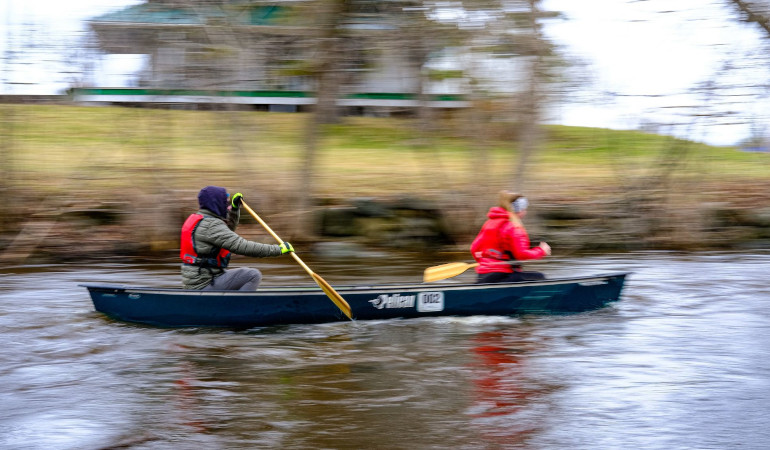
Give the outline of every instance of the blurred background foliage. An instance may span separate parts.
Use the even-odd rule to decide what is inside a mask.
[[[631,131],[544,125],[551,109],[565,96],[574,96],[581,87],[580,60],[565,54],[542,33],[543,22],[560,17],[559,11],[543,11],[540,0],[454,2],[327,0],[285,2],[153,0],[92,19],[90,39],[83,44],[68,96],[3,96],[0,105],[0,194],[5,208],[0,223],[0,257],[5,260],[173,254],[183,218],[196,209],[196,192],[205,185],[221,185],[242,193],[291,242],[347,239],[369,245],[396,245],[405,250],[466,248],[500,189],[519,190],[532,198],[531,234],[565,250],[694,249],[767,245],[770,240],[770,170],[761,129],[752,141],[751,153],[665,136],[666,123]],[[92,79],[89,56],[102,53],[148,53],[148,63],[134,83],[155,92],[138,100],[83,97]],[[765,28],[764,11],[756,3],[728,1],[737,17]],[[247,102],[245,93],[267,90],[276,95],[303,93],[281,107]],[[677,117],[686,126],[704,121],[732,120],[729,112],[694,110]],[[389,205],[376,224],[359,199],[375,199]],[[715,84],[695,89],[715,104],[732,95]],[[331,233],[333,220],[353,222],[365,233]],[[394,240],[395,228],[417,230],[428,218],[428,230]],[[245,229],[245,236],[270,242],[260,231]],[[350,103],[373,93],[386,94],[368,103]],[[157,95],[164,89],[185,89],[179,96]],[[6,70],[20,54],[6,52]],[[324,212],[343,208],[354,212],[337,216]]]

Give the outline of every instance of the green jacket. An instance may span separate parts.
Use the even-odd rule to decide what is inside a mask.
[[[202,209],[196,212],[204,216],[196,229],[193,238],[199,255],[210,254],[216,248],[223,248],[235,254],[253,257],[269,257],[281,255],[281,250],[279,245],[264,244],[247,240],[239,236],[235,231],[240,219],[240,210],[230,210],[225,220],[208,210]],[[202,289],[209,285],[214,278],[223,274],[225,269],[215,268],[201,268],[197,266],[182,264],[181,271],[184,289]]]

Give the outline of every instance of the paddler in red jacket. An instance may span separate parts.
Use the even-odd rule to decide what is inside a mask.
[[[521,265],[514,262],[539,259],[551,255],[551,247],[546,243],[541,241],[538,246],[530,248],[530,243],[528,235],[521,221],[526,214],[528,205],[527,199],[522,195],[505,191],[500,191],[498,206],[489,209],[488,219],[471,245],[471,251],[474,258],[479,264],[476,268],[478,275],[477,283],[491,283],[538,280],[546,278],[542,273],[522,271]]]

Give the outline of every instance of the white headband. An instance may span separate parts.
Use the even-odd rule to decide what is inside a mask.
[[[512,204],[512,205],[514,212],[518,213],[522,211],[527,209],[528,205],[528,200],[524,197],[519,197],[519,198],[515,200]]]

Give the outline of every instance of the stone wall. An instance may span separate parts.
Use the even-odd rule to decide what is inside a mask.
[[[454,242],[450,231],[446,229],[440,210],[437,206],[426,200],[404,197],[392,199],[354,198],[346,205],[328,207],[320,210],[319,235],[328,238],[355,238],[362,243],[378,246],[410,249],[439,248]]]
[[[540,203],[531,209],[525,221],[532,242],[546,241],[553,246],[574,251],[626,251],[655,249],[686,250],[726,249],[747,247],[764,248],[770,247],[770,207],[747,208],[725,203],[705,203],[692,210],[672,212],[660,211],[654,214],[630,210],[626,204],[596,201],[564,204]],[[323,239],[352,240],[374,246],[410,249],[439,249],[469,246],[484,217],[461,229],[448,225],[450,221],[442,212],[447,210],[427,201],[413,198],[383,199],[352,199],[348,205],[327,207],[320,211],[319,234]]]
[[[755,249],[770,248],[770,207],[759,205],[755,207],[725,202],[704,203],[691,210],[661,211],[657,214],[629,210],[626,204],[600,201],[556,203],[538,200],[530,209],[525,221],[532,242],[547,241],[560,254],[646,250],[676,250]],[[37,261],[79,261],[92,259],[145,258],[173,259],[177,255],[179,230],[192,205],[168,205],[159,209],[157,199],[142,201],[104,203],[96,205],[75,202],[56,211],[47,211],[31,216],[0,236],[0,261],[19,264]],[[393,198],[358,198],[328,203],[317,210],[317,233],[311,237],[281,235],[295,244],[331,255],[349,255],[378,248],[421,252],[444,251],[466,251],[485,218],[472,204],[459,211],[458,205],[441,207],[433,201],[412,197]],[[275,230],[288,230],[293,216],[275,215],[266,210],[264,215]],[[245,227],[238,232],[253,233],[254,227]]]

